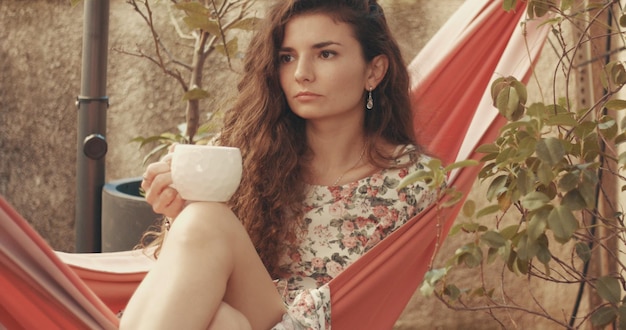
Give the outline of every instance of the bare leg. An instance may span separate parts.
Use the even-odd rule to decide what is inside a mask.
[[[209,326],[208,330],[222,330],[226,329],[233,330],[250,330],[252,329],[250,324],[246,317],[240,312],[233,308],[229,305],[225,303],[221,303],[218,310]]]
[[[256,252],[244,228],[228,207],[219,203],[205,203],[195,202],[187,206],[174,222],[163,246],[158,260],[137,289],[124,312],[121,322],[121,328],[136,329],[206,329],[211,323],[223,302],[243,314],[253,329],[267,329],[279,322],[285,309],[272,281]]]

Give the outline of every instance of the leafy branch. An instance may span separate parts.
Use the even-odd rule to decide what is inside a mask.
[[[196,143],[206,140],[206,136],[197,134],[208,134],[205,129],[215,126],[210,124],[202,125],[200,121],[200,101],[211,96],[203,87],[203,76],[207,59],[215,54],[222,54],[227,60],[229,68],[233,70],[231,59],[239,53],[238,36],[240,32],[253,30],[258,20],[254,15],[254,0],[219,0],[185,1],[171,0],[169,16],[179,40],[173,45],[180,49],[188,49],[189,60],[182,60],[173,55],[172,45],[166,45],[158,30],[150,0],[126,0],[132,9],[138,14],[149,28],[152,42],[152,52],[147,52],[138,45],[136,51],[129,51],[122,48],[114,48],[117,52],[134,57],[145,59],[156,66],[167,75],[177,81],[183,93],[181,98],[185,103],[186,124],[179,126],[185,132],[159,134],[147,137],[137,137],[133,141],[140,143],[140,148],[154,142],[159,143],[143,161],[148,161],[151,157],[161,155],[173,142],[188,143]],[[213,111],[209,115],[209,119],[216,118]],[[204,126],[205,130],[200,129]]]
[[[620,60],[608,60],[624,49],[625,39],[622,29],[626,24],[626,18],[619,9],[619,1],[613,0],[583,2],[548,0],[528,0],[527,20],[543,19],[552,29],[551,45],[558,59],[554,64],[550,89],[541,89],[539,95],[530,95],[526,85],[514,77],[501,77],[492,82],[491,91],[493,104],[507,120],[496,140],[477,149],[483,155],[478,180],[487,190],[480,200],[468,199],[460,211],[464,219],[452,228],[449,235],[468,238],[440,268],[432,268],[426,275],[420,291],[426,295],[434,295],[452,309],[485,312],[504,327],[504,321],[495,311],[517,311],[542,317],[564,328],[577,329],[589,323],[594,327],[601,328],[613,323],[619,323],[619,328],[626,329],[626,298],[622,292],[626,285],[624,251],[616,246],[626,246],[626,231],[622,204],[611,187],[625,178],[626,152],[620,152],[619,146],[626,141],[626,118],[621,114],[626,108],[626,100],[620,98],[620,92],[626,83],[626,68]],[[538,280],[555,285],[579,285],[590,289],[590,305],[583,315],[578,316],[576,307],[569,318],[552,314],[530,290],[531,301],[515,301],[508,292],[505,274]],[[600,92],[585,103],[578,102],[572,89],[583,68],[588,71],[591,64],[596,65],[594,71],[600,75],[597,88]],[[472,268],[481,276],[468,285],[456,285],[450,276],[454,272],[468,273]],[[485,276],[496,265],[501,265],[501,274],[495,284]],[[589,266],[601,260],[610,266],[590,273]],[[618,41],[609,49],[601,49],[598,43],[605,40]],[[516,0],[504,1],[504,9],[514,8]],[[626,191],[626,185],[621,184],[621,191]],[[489,203],[479,208],[483,200]],[[552,90],[547,97],[542,93]]]

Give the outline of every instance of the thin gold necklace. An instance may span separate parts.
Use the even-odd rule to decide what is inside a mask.
[[[346,174],[358,166],[362,160],[364,156],[365,150],[366,149],[364,145],[358,160],[357,161],[353,166],[348,169],[343,173],[334,181],[333,186],[337,186],[340,181],[344,176]]]

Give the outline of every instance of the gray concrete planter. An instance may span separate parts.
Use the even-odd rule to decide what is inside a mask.
[[[151,207],[139,193],[139,189],[142,177],[113,181],[104,185],[102,195],[102,252],[110,252],[130,250],[134,248],[139,242],[143,233],[152,226],[158,225],[161,216],[154,213]]]

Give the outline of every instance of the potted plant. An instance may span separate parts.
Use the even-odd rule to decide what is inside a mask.
[[[236,74],[231,61],[240,56],[239,45],[239,37],[245,32],[253,29],[257,19],[254,15],[253,6],[255,0],[222,0],[184,1],[172,0],[169,6],[169,16],[172,28],[176,30],[178,38],[173,44],[166,44],[157,29],[153,7],[149,0],[127,0],[128,5],[142,18],[149,30],[152,42],[150,51],[139,49],[132,51],[116,48],[117,52],[144,60],[153,64],[167,76],[179,84],[186,121],[177,126],[177,132],[165,132],[145,137],[137,137],[132,141],[139,144],[140,148],[153,147],[144,158],[144,164],[165,154],[172,143],[206,143],[220,127],[222,114],[218,110],[206,112],[206,119],[201,119],[202,100],[209,98],[210,94],[203,88],[203,80],[209,58],[224,56],[232,72]],[[144,231],[159,220],[141,195],[140,188],[141,178],[129,178],[108,183],[103,187],[102,225],[102,249],[105,252],[125,250],[135,247]],[[183,50],[183,56],[176,57],[174,49]]]

